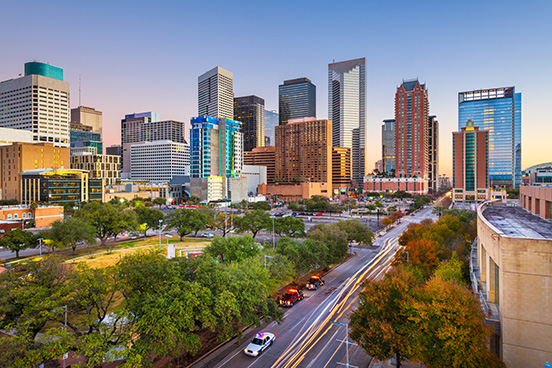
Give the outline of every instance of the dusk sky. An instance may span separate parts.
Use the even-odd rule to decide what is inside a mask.
[[[277,110],[278,85],[286,79],[308,77],[317,87],[317,118],[327,118],[327,63],[361,57],[367,58],[367,159],[369,171],[381,156],[381,120],[394,117],[394,93],[403,79],[417,78],[429,88],[430,113],[437,115],[440,122],[440,174],[452,175],[451,132],[458,129],[458,92],[474,89],[513,86],[522,94],[522,168],[552,160],[552,72],[552,1],[358,1],[154,1],[7,1],[1,3],[2,27],[0,66],[0,81],[18,77],[27,61],[44,61],[63,68],[65,80],[71,84],[71,107],[78,107],[79,73],[82,80],[82,105],[93,107],[103,112],[105,146],[120,143],[120,120],[128,113],[151,111],[160,113],[161,119],[187,121],[197,114],[197,76],[217,65],[234,72],[234,96],[255,95],[265,98],[266,109]]]

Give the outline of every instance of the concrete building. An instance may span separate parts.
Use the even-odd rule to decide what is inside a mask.
[[[78,154],[74,154],[70,156],[71,166],[72,169],[76,169],[88,171],[90,178],[103,179],[105,185],[111,185],[116,184],[119,179],[120,181],[120,156],[115,155],[99,154],[80,153]]]
[[[316,118],[316,86],[306,77],[289,80],[285,80],[283,84],[279,86],[279,115],[279,125],[286,125],[290,119],[312,118]]]
[[[264,147],[258,147],[248,152],[244,152],[244,165],[261,166],[265,166],[267,169],[267,175],[266,182],[270,184],[274,183],[276,162],[275,154],[276,146],[266,146]]]
[[[547,162],[549,163],[545,163],[532,166],[526,169],[522,172],[525,185],[537,186],[538,185],[548,186],[552,186],[552,162]]]
[[[147,141],[150,142],[155,141],[168,140],[179,143],[187,143],[185,138],[186,130],[186,124],[183,122],[169,120],[167,121],[153,121],[145,122],[140,125],[140,137],[139,141],[143,142]]]
[[[0,127],[26,130],[32,132],[34,143],[47,142],[60,147],[69,147],[69,97],[70,91],[68,82],[63,81],[63,69],[47,64],[35,62],[25,63],[25,76],[0,82]]]
[[[19,200],[21,204],[29,205],[34,202],[57,204],[73,203],[93,201],[103,201],[104,189],[103,179],[90,179],[88,172],[83,170],[69,169],[50,169],[37,169],[24,171],[20,174],[21,188],[20,196]]]
[[[15,230],[17,229],[22,230],[24,230],[24,222],[22,221],[10,220],[0,220],[0,238],[2,238],[5,234]]]
[[[95,109],[95,108],[83,106],[79,106],[79,107],[71,109],[71,122],[92,127],[91,131],[100,135],[100,142],[102,139],[103,134],[102,131],[102,112]]]
[[[332,183],[333,195],[345,194],[351,185],[351,149],[347,147],[332,147]]]
[[[150,142],[138,143],[132,144],[130,149],[131,153],[130,162],[130,176],[132,180],[163,181],[168,181],[177,176],[186,176],[190,175],[190,146],[186,143],[175,142],[167,140]]]
[[[70,140],[71,154],[84,151],[76,148],[88,147],[92,148],[88,151],[96,154],[103,154],[103,144],[101,139],[101,135],[85,129],[85,128],[89,127],[84,125],[71,123]]]
[[[274,146],[275,142],[275,127],[279,125],[279,113],[275,110],[265,110],[264,116],[265,122],[265,142],[264,146]]]
[[[429,191],[439,191],[439,123],[435,115],[428,116],[428,147],[429,151],[428,156],[428,171]]]
[[[394,176],[395,172],[395,119],[387,119],[383,120],[382,131],[382,151],[383,171]]]
[[[258,193],[258,187],[260,184],[267,183],[267,166],[262,166],[248,165],[244,164],[242,170],[242,177],[247,178],[247,196],[256,196]]]
[[[491,349],[510,367],[545,367],[544,363],[552,361],[552,264],[552,223],[519,207],[496,206],[488,202],[477,209],[477,244],[472,250],[470,270],[474,292],[480,299],[482,307],[486,314],[487,324],[494,327],[494,333],[491,340]]]
[[[20,221],[24,222],[34,220],[36,228],[41,228],[51,226],[52,223],[59,220],[63,220],[64,216],[64,206],[40,205],[33,212],[29,205],[15,205],[13,206],[0,206],[0,220],[7,221]]]
[[[121,143],[123,159],[121,161],[121,170],[122,172],[121,177],[125,176],[130,177],[130,148],[131,144],[141,142],[141,127],[144,123],[161,121],[159,113],[151,112],[146,112],[144,113],[137,113],[125,115],[125,118],[121,120]]]
[[[264,99],[256,96],[234,97],[234,120],[242,122],[241,131],[243,134],[243,151],[250,151],[257,147],[263,147],[265,144],[265,120]]]
[[[234,113],[233,109],[234,105],[233,77],[233,73],[221,67],[217,66],[198,77],[198,116],[210,116],[216,118],[221,118],[234,119]]]
[[[10,145],[17,142],[26,143],[33,143],[33,136],[32,131],[23,130],[10,128],[0,128],[0,146],[5,146]]]
[[[228,198],[231,203],[238,203],[249,198],[249,182],[248,178],[244,176],[234,177],[228,179]]]
[[[201,202],[208,203],[222,200],[227,199],[226,178],[219,176],[210,176],[206,178],[190,178],[190,191],[191,195],[200,198]]]
[[[366,172],[366,152],[365,148],[366,136],[366,58],[357,59],[333,63],[328,65],[328,99],[329,119],[332,123],[332,141],[334,147],[350,147],[352,151],[352,178],[356,186],[361,186]]]
[[[328,183],[312,182],[303,182],[296,184],[261,184],[258,188],[258,194],[265,196],[269,199],[275,201],[279,200],[290,201],[297,201],[303,199],[309,199],[314,195],[328,197],[328,193],[331,193],[332,188]]]
[[[283,183],[311,182],[326,183],[331,191],[323,193],[326,197],[331,197],[332,179],[332,145],[331,122],[327,120],[306,119],[289,120],[287,124],[276,127],[276,177],[275,181]]]
[[[462,128],[467,120],[472,120],[480,129],[489,131],[489,153],[489,178],[491,186],[519,186],[521,182],[521,93],[515,93],[515,87],[508,87],[462,92],[458,93],[458,130]]]
[[[532,186],[520,186],[520,203],[522,207],[538,216],[539,216],[545,219],[552,219],[552,186],[544,186],[540,185],[536,186],[530,185]]]
[[[479,130],[479,127],[475,126],[473,121],[469,120],[460,132],[453,132],[453,201],[485,201],[489,199],[489,191],[488,162],[489,140],[487,130]]]
[[[364,190],[371,192],[386,192],[390,193],[398,191],[404,191],[408,193],[422,195],[428,193],[429,188],[429,184],[428,180],[420,177],[377,177],[373,175],[369,175],[365,177]]]
[[[56,168],[61,169],[70,168],[70,161],[69,148],[65,147],[56,147],[51,143],[13,143],[9,146],[0,146],[0,198],[8,200],[20,200],[20,178],[19,174],[24,171],[35,169]]]

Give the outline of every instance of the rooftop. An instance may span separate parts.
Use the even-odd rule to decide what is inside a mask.
[[[483,210],[483,216],[498,230],[505,236],[514,237],[540,239],[552,239],[552,223],[519,207],[493,206],[489,206]]]

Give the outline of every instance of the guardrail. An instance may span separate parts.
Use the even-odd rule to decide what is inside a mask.
[[[470,259],[470,277],[472,284],[472,289],[474,293],[479,300],[487,317],[490,315],[490,310],[484,295],[479,289],[478,281],[475,272],[474,260],[477,260],[477,236],[471,246]]]

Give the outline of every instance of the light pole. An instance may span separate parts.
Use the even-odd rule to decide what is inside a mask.
[[[38,238],[37,240],[39,241],[39,245],[40,261],[42,257],[42,253],[41,249],[42,245],[42,240],[45,240],[42,238]]]
[[[275,221],[274,223],[275,216],[270,216],[272,219],[272,223],[273,227],[272,232],[273,244],[273,248],[275,248]]]
[[[269,256],[265,255],[264,258],[264,265],[265,269],[267,265],[266,259],[267,261],[267,258],[274,258],[273,256]]]
[[[161,228],[163,220],[162,219],[158,220],[159,222],[159,250],[161,250]]]
[[[357,367],[349,364],[349,352],[348,354],[349,345],[358,345],[353,343],[349,343],[348,330],[348,323],[346,324],[330,321],[332,324],[345,327],[346,329],[346,335],[345,340],[336,340],[340,342],[345,342],[346,346],[346,363],[337,362],[337,364],[345,365],[346,367],[350,367],[359,368]]]

